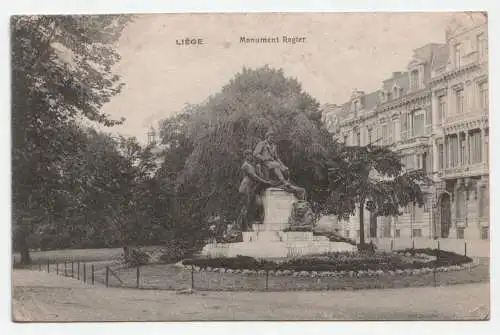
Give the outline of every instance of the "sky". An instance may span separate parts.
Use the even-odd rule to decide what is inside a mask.
[[[306,13],[210,14],[149,14],[140,16],[125,29],[118,46],[122,59],[115,69],[126,85],[121,93],[104,106],[104,112],[115,118],[125,117],[126,121],[122,126],[114,127],[112,131],[136,137],[143,142],[147,139],[147,132],[151,125],[156,126],[158,121],[181,110],[186,103],[199,103],[216,93],[238,72],[244,67],[256,68],[265,65],[283,69],[286,76],[297,78],[304,89],[321,103],[333,103],[340,104],[348,100],[353,89],[363,90],[368,93],[378,89],[383,81],[396,71],[404,71],[411,60],[413,50],[428,43],[444,43],[445,31],[450,19],[450,13]],[[283,35],[305,37],[305,42],[294,44],[240,44],[240,36],[253,37],[277,36],[281,39]],[[176,41],[187,37],[203,38],[204,44],[199,46],[178,46]]]

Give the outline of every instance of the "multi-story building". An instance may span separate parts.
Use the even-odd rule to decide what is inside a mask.
[[[412,206],[403,209],[403,215],[396,217],[377,217],[367,211],[365,215],[365,229],[368,237],[414,238],[419,237],[437,238],[488,239],[489,219],[488,154],[488,93],[487,27],[486,23],[459,27],[446,33],[446,44],[429,44],[415,50],[405,72],[396,72],[389,78],[383,81],[380,89],[369,94],[355,89],[350,100],[342,105],[326,105],[324,113],[332,132],[347,145],[363,145],[374,143],[388,145],[402,154],[404,166],[408,169],[423,169],[435,181],[434,185],[424,188],[426,195],[425,205],[421,208]],[[359,237],[359,222],[356,216],[341,224],[341,232],[348,237]]]

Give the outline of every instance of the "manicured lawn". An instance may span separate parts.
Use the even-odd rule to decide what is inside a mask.
[[[436,283],[433,274],[427,274],[412,276],[400,275],[392,277],[387,276],[375,277],[341,277],[333,278],[329,277],[319,278],[283,276],[268,276],[268,291],[314,290],[351,290],[377,288],[393,288],[427,286],[442,285],[489,282],[489,259],[482,259],[479,265],[469,270],[436,273]],[[193,272],[194,286],[197,290],[250,291],[261,291],[266,290],[266,276],[207,272]],[[191,288],[191,271],[173,265],[155,264],[140,267],[140,287],[146,289],[180,290]],[[117,274],[127,287],[136,287],[136,268],[118,270]],[[121,286],[116,279],[110,277],[110,286]],[[99,282],[103,282],[104,278],[99,275]]]
[[[57,262],[62,263],[65,261],[69,262],[73,261],[88,262],[94,262],[115,260],[121,257],[123,250],[122,248],[104,248],[102,249],[67,249],[61,250],[39,251],[31,252],[30,254],[33,264],[41,263],[46,264],[49,259],[52,264]],[[13,253],[13,260],[16,264],[20,262],[20,253]],[[141,248],[146,251],[148,251],[157,249],[158,247],[154,246]]]

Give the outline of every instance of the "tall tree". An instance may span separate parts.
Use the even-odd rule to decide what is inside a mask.
[[[176,147],[183,150],[185,160],[177,180],[179,196],[187,198],[195,194],[204,208],[198,208],[206,218],[220,216],[222,221],[233,221],[240,212],[238,186],[242,177],[240,169],[244,149],[253,149],[269,128],[273,128],[277,135],[278,146],[283,162],[290,168],[292,180],[301,186],[306,188],[310,197],[317,196],[315,185],[322,182],[327,184],[327,161],[329,147],[334,145],[329,135],[321,129],[321,115],[318,102],[303,90],[296,79],[286,77],[282,71],[265,66],[257,69],[244,69],[228,82],[220,92],[211,97],[204,103],[188,107],[181,115],[164,123],[162,134],[166,143],[178,143],[180,137],[186,145]]]
[[[330,195],[327,208],[327,213],[346,218],[354,214],[357,208],[359,213],[360,246],[364,247],[365,243],[364,220],[364,208],[383,216],[393,216],[402,215],[399,209],[413,203],[421,207],[424,203],[424,193],[421,187],[431,182],[422,170],[406,171],[402,163],[400,154],[384,146],[368,145],[364,146],[342,147],[340,150],[336,167],[330,169],[329,178],[329,185]]]
[[[109,126],[123,122],[111,119],[101,111],[101,107],[120,91],[123,85],[112,71],[113,65],[119,61],[119,56],[114,45],[132,16],[100,15],[98,16],[15,16],[11,18],[12,123],[13,145],[12,163],[13,179],[13,223],[25,222],[22,230],[16,230],[17,245],[22,251],[22,263],[29,263],[28,247],[25,242],[27,234],[33,227],[33,223],[41,221],[43,217],[53,210],[52,200],[63,188],[60,184],[62,169],[68,153],[75,146],[71,138],[65,139],[60,135],[67,131],[67,127],[83,118]]]

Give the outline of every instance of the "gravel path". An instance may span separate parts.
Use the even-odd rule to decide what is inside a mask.
[[[16,321],[156,321],[201,320],[410,320],[481,319],[489,314],[490,295],[489,283],[456,285],[443,287],[429,287],[397,289],[354,291],[312,292],[198,292],[192,294],[181,294],[169,291],[142,290],[111,288],[105,288],[99,285],[92,287],[74,279],[61,277],[43,272],[26,270],[14,270],[13,275],[13,316]]]

